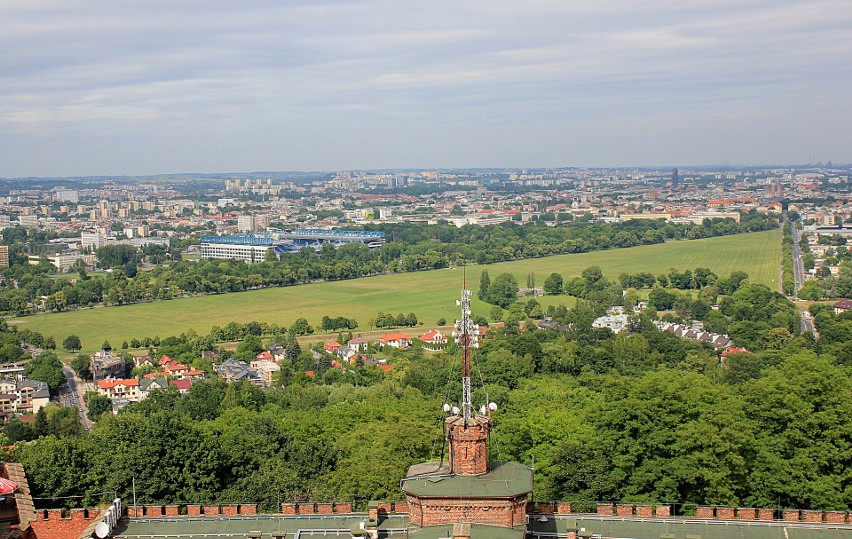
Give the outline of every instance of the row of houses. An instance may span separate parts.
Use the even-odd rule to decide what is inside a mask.
[[[0,384],[0,414],[7,417],[23,414],[34,414],[49,403],[49,389],[47,383],[42,381],[1,379]]]
[[[694,341],[707,343],[718,349],[726,349],[733,346],[733,341],[730,336],[723,334],[717,334],[705,331],[699,327],[693,327],[682,324],[660,321],[654,321],[655,325],[662,331],[671,333],[678,337],[689,339]]]

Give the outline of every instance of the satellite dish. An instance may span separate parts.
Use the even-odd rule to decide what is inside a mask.
[[[107,538],[109,534],[109,526],[106,522],[102,521],[103,522],[98,523],[95,529],[95,534],[98,538],[103,539]]]
[[[486,407],[483,405],[480,409],[480,413],[483,415],[485,415],[486,411]]]
[[[443,411],[446,413],[451,411],[451,406],[447,403],[446,402],[443,406]]]
[[[490,402],[488,405],[489,410],[493,411],[492,412],[497,410],[498,408],[497,404],[494,402]]]
[[[458,407],[454,407],[452,408],[452,412],[454,415],[458,415],[459,411],[459,409]]]

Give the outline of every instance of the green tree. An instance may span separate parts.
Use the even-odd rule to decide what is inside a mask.
[[[112,413],[112,401],[108,397],[100,395],[94,392],[87,392],[86,397],[88,409],[87,416],[89,420],[94,421],[98,420],[103,413]]]
[[[70,363],[71,367],[82,380],[92,381],[93,377],[90,367],[90,358],[84,354],[78,354]]]
[[[563,277],[558,273],[553,272],[547,278],[544,283],[543,289],[545,294],[550,295],[557,295],[562,294],[563,290]]]
[[[66,382],[66,377],[62,369],[63,365],[54,352],[43,352],[42,354],[32,359],[26,366],[24,372],[25,376],[29,379],[43,381],[47,383],[52,393],[55,393],[62,384]]]
[[[488,301],[490,286],[491,281],[487,270],[483,269],[480,276],[480,284],[479,289],[477,293],[478,298],[483,301]]]
[[[505,309],[516,300],[519,289],[517,281],[512,273],[500,273],[488,287],[488,302],[499,306]]]
[[[68,335],[63,341],[63,347],[65,350],[73,352],[82,348],[82,345],[79,337],[75,335]]]

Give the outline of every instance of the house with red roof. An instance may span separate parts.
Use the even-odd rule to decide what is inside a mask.
[[[339,343],[335,341],[331,341],[324,343],[323,348],[325,351],[333,354],[337,352],[337,351],[342,345]]]
[[[412,345],[409,337],[402,333],[390,333],[382,336],[378,342],[380,347],[388,346],[400,349],[407,349]]]
[[[138,379],[105,379],[97,382],[97,393],[111,399],[117,399],[138,400],[140,396]]]
[[[440,349],[440,345],[446,344],[448,340],[444,334],[437,330],[432,330],[418,337],[418,340],[423,341],[423,348],[427,350],[436,351]]]
[[[176,387],[180,394],[187,394],[192,385],[192,380],[186,379],[182,379],[180,380],[170,380],[168,385]]]
[[[270,351],[266,350],[261,352],[256,355],[256,360],[259,361],[275,361],[275,357],[274,356]]]

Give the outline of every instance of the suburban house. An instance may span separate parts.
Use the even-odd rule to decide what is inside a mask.
[[[352,348],[357,352],[366,353],[368,349],[368,344],[369,344],[367,340],[361,337],[357,337],[350,340],[347,344],[350,348]]]
[[[272,386],[273,382],[272,381],[275,374],[281,370],[281,368],[279,364],[273,360],[263,359],[264,360],[258,359],[251,362],[250,367],[258,372],[261,376],[266,386]],[[259,357],[262,354],[258,354]]]
[[[432,330],[428,332],[418,337],[418,338],[423,344],[423,348],[427,350],[436,351],[441,349],[441,345],[447,344],[448,340],[444,334],[437,330]]]
[[[170,380],[168,385],[176,387],[180,394],[184,394],[188,393],[192,385],[192,380],[188,379],[182,379],[178,380]]]
[[[325,351],[330,353],[335,354],[339,348],[341,348],[341,344],[335,341],[332,341],[324,343],[323,348]]]
[[[836,316],[847,312],[852,312],[852,300],[839,300],[833,305]]]
[[[264,385],[264,380],[262,374],[248,365],[243,361],[237,361],[232,359],[228,359],[215,367],[220,376],[228,382],[234,382],[244,380],[260,387]]]
[[[139,380],[135,379],[109,379],[105,380],[101,380],[97,382],[97,393],[111,399],[123,399],[131,401],[140,399],[141,395],[139,389]]]
[[[275,361],[275,358],[273,354],[269,351],[263,351],[259,353],[256,356],[255,360],[258,361]]]
[[[116,378],[125,376],[125,365],[124,360],[120,355],[116,355],[109,351],[101,350],[90,356],[90,368],[95,382],[109,378]]]
[[[343,346],[337,349],[336,355],[347,361],[348,363],[353,364],[355,363],[358,351],[350,346],[346,345],[348,346]]]
[[[153,373],[156,375],[149,378],[147,376],[139,381],[139,388],[140,400],[143,400],[149,396],[152,391],[164,389],[168,386],[168,381],[158,373]]]
[[[273,360],[280,362],[286,359],[286,351],[285,347],[279,344],[274,344],[267,350],[272,356]]]
[[[726,349],[733,346],[733,341],[729,335],[706,332],[701,329],[679,324],[661,321],[655,321],[655,325],[662,331],[670,332],[678,337],[689,339],[698,342],[705,342],[718,349]]]
[[[49,389],[47,383],[42,381],[18,380],[0,380],[0,413],[7,416],[14,414],[34,414],[49,403]]]
[[[628,315],[622,313],[620,314],[612,314],[600,317],[594,320],[591,327],[598,328],[608,328],[614,333],[619,333],[627,329],[628,323]]]
[[[382,336],[378,342],[380,347],[388,346],[400,349],[406,349],[411,346],[411,342],[408,336],[402,333],[390,333]]]

